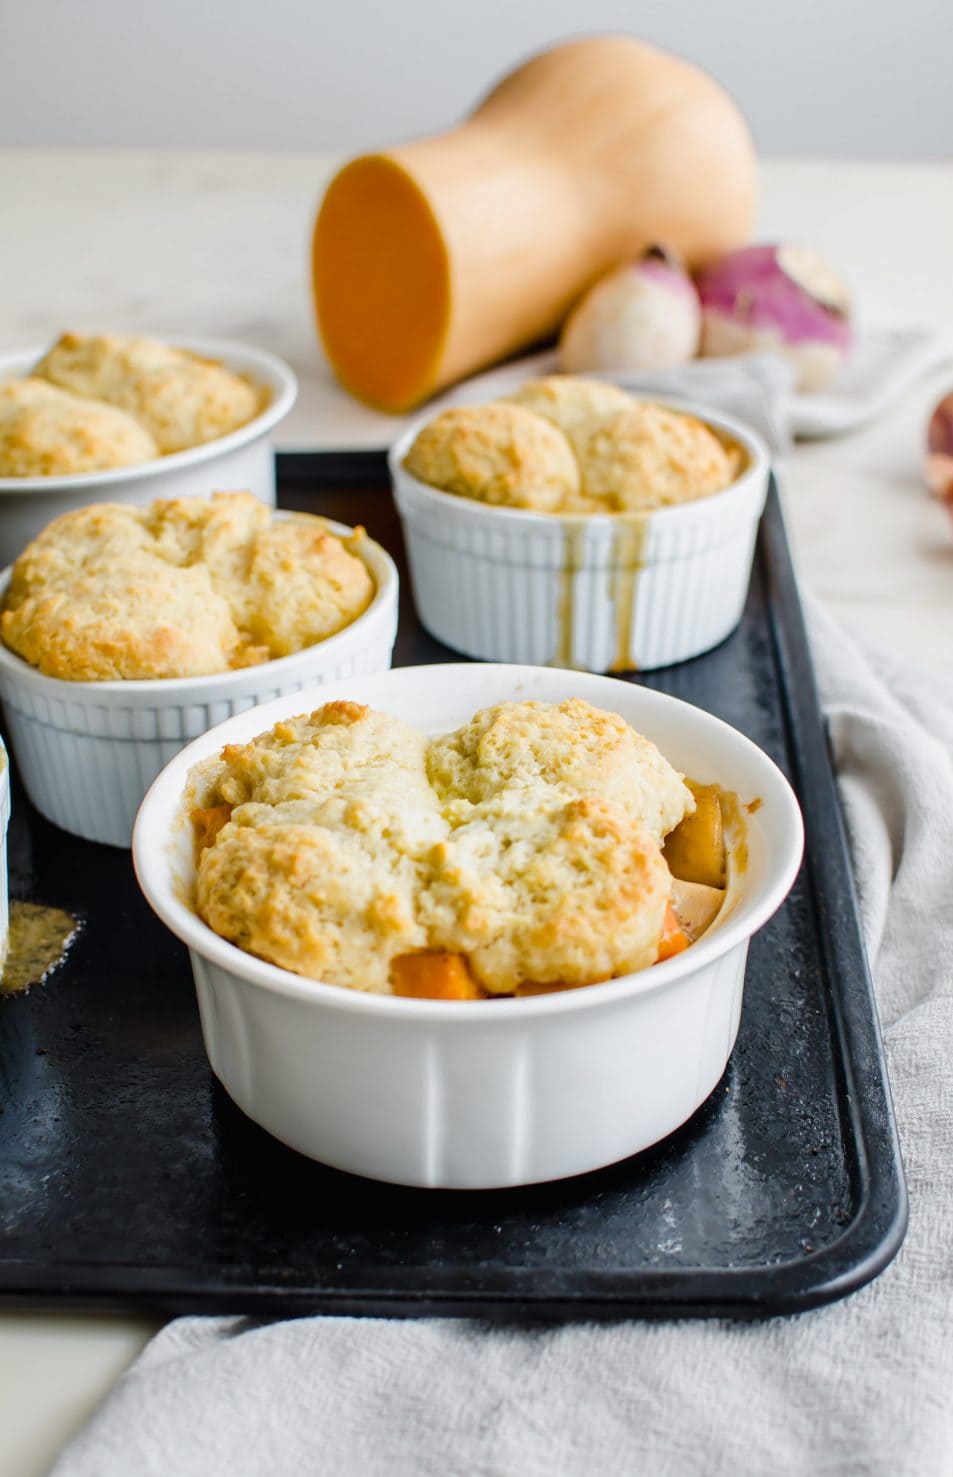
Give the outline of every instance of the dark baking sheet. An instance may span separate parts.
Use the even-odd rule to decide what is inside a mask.
[[[25,997],[0,999],[0,1292],[7,1304],[273,1314],[313,1312],[547,1317],[726,1315],[750,1317],[801,1310],[843,1296],[876,1275],[896,1252],[906,1227],[906,1195],[869,977],[862,948],[845,843],[779,507],[772,491],[742,625],[719,649],[696,661],[645,677],[646,683],[704,706],[751,735],[793,779],[805,809],[808,857],[789,902],[752,943],[739,1042],[723,1081],[687,1125],[657,1148],[593,1175],[525,1190],[453,1193],[388,1187],[321,1168],[272,1140],[242,1115],[213,1080],[204,1055],[186,952],[152,915],[137,891],[128,854],[74,839],[41,820],[17,790],[10,844],[13,895],[65,907],[83,916],[84,928],[64,970]],[[379,458],[292,458],[280,462],[282,504],[358,522],[402,559],[401,539]],[[418,627],[405,581],[396,662],[458,660]]]

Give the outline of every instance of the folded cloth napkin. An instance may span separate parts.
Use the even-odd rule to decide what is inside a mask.
[[[812,644],[847,817],[866,937],[874,969],[911,1195],[911,1226],[900,1256],[876,1281],[839,1305],[758,1325],[704,1322],[505,1328],[461,1320],[399,1321],[312,1318],[271,1324],[239,1318],[184,1318],[158,1335],[54,1468],[54,1477],[218,1477],[267,1477],[315,1473],[346,1477],[425,1477],[429,1474],[495,1474],[530,1477],[650,1473],[655,1477],[824,1473],[932,1477],[953,1472],[953,681],[915,673],[901,660],[862,648],[810,604]]]
[[[612,375],[627,387],[640,392],[684,395],[740,416],[760,432],[774,452],[783,451],[793,438],[824,438],[854,429],[884,413],[924,375],[953,360],[953,335],[946,325],[876,327],[863,324],[857,331],[849,357],[831,384],[811,393],[797,390],[795,372],[785,359],[773,352],[754,352],[725,358],[697,359],[663,372],[618,371]],[[462,391],[468,399],[483,399],[512,390],[526,378],[558,372],[558,354],[548,349],[493,371],[443,395],[438,405],[457,403]]]

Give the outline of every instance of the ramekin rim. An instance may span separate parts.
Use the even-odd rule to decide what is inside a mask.
[[[686,411],[740,441],[749,455],[749,465],[727,487],[713,494],[674,506],[647,510],[629,510],[620,513],[548,512],[485,503],[458,495],[420,481],[403,466],[403,458],[419,431],[434,417],[434,413],[420,416],[391,443],[387,454],[388,470],[396,493],[398,479],[409,484],[415,494],[430,497],[442,507],[466,510],[479,519],[498,520],[501,524],[522,522],[526,528],[557,529],[565,525],[613,528],[631,521],[661,527],[687,523],[693,514],[697,518],[716,509],[724,510],[726,500],[741,501],[761,477],[766,479],[771,466],[771,453],[764,439],[745,422],[694,399],[668,394],[635,396],[673,409]]]
[[[145,481],[160,474],[191,468],[249,444],[265,435],[289,413],[296,401],[299,389],[296,374],[285,361],[268,351],[232,340],[186,335],[173,339],[163,336],[153,336],[160,342],[201,354],[248,359],[248,369],[259,368],[275,381],[266,386],[274,392],[267,406],[249,421],[232,432],[196,446],[128,466],[56,476],[0,477],[0,496],[17,493],[82,491],[87,488],[110,486],[129,481]],[[0,376],[42,356],[48,345],[6,352],[0,354]]]
[[[394,559],[383,546],[365,534],[364,547],[355,551],[360,558],[367,551],[371,557],[365,561],[375,581],[375,594],[369,605],[354,620],[337,632],[297,652],[251,666],[191,677],[140,679],[109,679],[101,681],[75,681],[53,677],[39,671],[0,641],[0,677],[5,672],[15,681],[64,700],[79,701],[124,695],[131,700],[164,695],[174,700],[180,692],[185,698],[214,684],[214,693],[224,695],[231,688],[252,681],[253,674],[281,672],[277,682],[288,673],[293,662],[305,666],[319,653],[336,651],[395,603],[399,592],[399,575]],[[318,515],[303,515],[317,517],[339,536],[352,536],[355,531],[352,527]],[[13,565],[0,569],[0,605],[9,583]],[[274,509],[275,516],[302,516],[299,510]]]
[[[132,858],[137,880],[145,898],[167,928],[199,956],[256,987],[332,1009],[424,1022],[467,1019],[470,1002],[419,1000],[360,991],[303,977],[249,954],[215,933],[177,894],[173,884],[152,886],[155,857],[168,854],[169,830],[153,821],[152,810],[180,771],[184,774],[205,755],[194,753],[236,718],[229,718],[191,742],[170,760],[153,782],[142,801],[133,829]],[[561,1014],[615,1003],[671,986],[719,959],[740,943],[747,942],[774,914],[787,897],[800,869],[804,850],[803,818],[793,788],[779,767],[757,744],[725,721],[687,701],[652,689],[638,688],[650,704],[692,711],[698,721],[729,733],[732,741],[761,767],[781,805],[787,844],[757,896],[742,904],[733,917],[675,957],[645,969],[601,983],[533,997],[488,999],[473,1002],[475,1020],[497,1020],[516,1009],[522,1014]],[[393,672],[472,674],[475,667],[492,667],[501,677],[537,670],[526,664],[460,662],[398,668]],[[263,705],[268,710],[299,701],[328,701],[328,685],[309,694],[308,689]],[[568,673],[618,683],[621,679],[594,674]],[[176,790],[176,804],[181,804],[181,784]],[[158,835],[148,835],[154,825]]]

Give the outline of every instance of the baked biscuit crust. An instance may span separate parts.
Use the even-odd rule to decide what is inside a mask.
[[[158,457],[158,449],[149,431],[124,411],[103,403],[69,394],[38,378],[30,377],[0,385],[0,477],[20,477],[72,475],[140,464]]]
[[[489,994],[509,994],[526,983],[585,985],[650,966],[657,958],[664,916],[671,889],[671,877],[658,845],[636,820],[593,794],[561,802],[554,791],[542,785],[517,795],[511,790],[480,806],[437,852],[433,877],[420,902],[431,946],[465,953],[472,972]]]
[[[330,703],[308,716],[287,720],[245,745],[234,745],[193,771],[192,787],[204,843],[198,856],[196,902],[199,913],[214,930],[250,952],[297,973],[356,989],[391,994],[393,960],[411,953],[443,951],[465,956],[471,973],[489,994],[509,994],[525,983],[587,985],[655,962],[672,881],[659,842],[695,804],[690,791],[656,748],[617,717],[572,699],[564,704],[510,703],[480,713],[459,731],[432,740],[395,718],[352,703]]]
[[[390,993],[389,974],[393,957],[426,947],[426,932],[417,918],[416,902],[430,852],[448,834],[424,772],[425,736],[401,721],[357,704],[331,703],[310,715],[286,720],[245,745],[229,746],[199,770],[205,804],[231,806],[230,819],[200,854],[197,881],[197,910],[216,932],[254,954],[300,974],[377,993]]]
[[[731,460],[721,442],[707,426],[693,416],[644,401],[620,413],[582,428],[573,438],[585,495],[608,511],[644,511],[682,504],[712,495],[728,487],[734,476]]]
[[[592,515],[648,511],[702,499],[727,488],[744,467],[740,449],[724,445],[709,427],[690,414],[636,399],[614,384],[598,380],[558,375],[529,381],[503,401],[444,411],[420,431],[404,462],[409,473],[442,490],[482,501],[541,512]],[[540,420],[561,438],[541,460]],[[554,477],[556,444],[560,444],[559,475]],[[574,464],[574,473],[568,472],[567,450]]]
[[[466,819],[468,807],[483,804],[508,789],[543,784],[565,798],[595,795],[639,823],[659,842],[695,805],[694,798],[678,774],[652,742],[633,730],[620,715],[595,708],[577,697],[556,705],[533,701],[504,703],[477,713],[469,723],[450,734],[431,740],[427,757],[430,782],[453,814]]]
[[[491,504],[554,512],[579,492],[579,471],[569,444],[557,428],[521,406],[499,402],[455,408],[440,413],[419,432],[404,461],[405,469],[420,481],[458,495]]]
[[[271,511],[248,492],[156,502],[144,510],[120,504],[95,504],[64,514],[47,526],[16,561],[0,618],[0,635],[7,646],[47,676],[79,681],[186,677],[221,672],[291,654],[335,634],[361,614],[373,598],[374,584],[364,562],[316,519],[271,521]]]
[[[80,335],[67,332],[37,364],[33,374],[73,394],[103,401],[129,412],[149,431],[162,455],[180,451],[219,438],[247,423],[261,410],[261,395],[244,379],[217,362],[148,338],[116,335]]]
[[[505,398],[508,402],[518,404],[549,421],[571,438],[573,433],[594,421],[630,409],[635,402],[632,396],[620,387],[606,381],[566,375],[554,375],[525,382],[516,392]]]

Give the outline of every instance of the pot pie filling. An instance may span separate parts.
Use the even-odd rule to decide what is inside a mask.
[[[192,771],[186,801],[197,844],[194,907],[210,928],[239,947],[294,973],[344,987],[414,998],[465,1000],[531,995],[601,983],[684,951],[715,919],[726,897],[728,856],[721,791],[686,783],[655,746],[617,716],[571,698],[561,703],[509,702],[482,711],[455,732],[431,738],[397,718],[351,702],[331,702],[311,714],[284,720],[246,744],[231,744]]]

